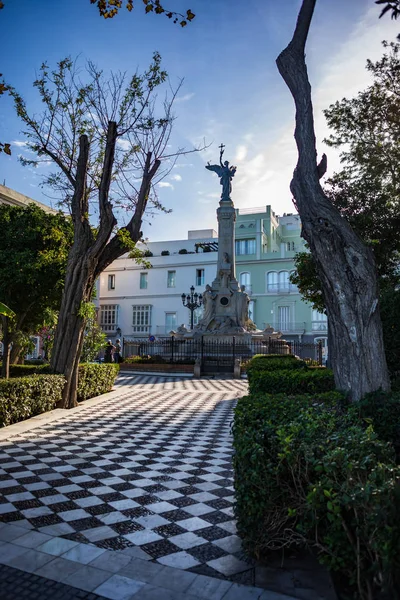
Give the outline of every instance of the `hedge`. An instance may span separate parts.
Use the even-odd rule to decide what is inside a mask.
[[[314,369],[310,368],[304,369],[297,369],[255,370],[250,368],[248,372],[249,390],[250,394],[267,393],[275,394],[276,393],[296,394],[311,393],[321,393],[335,390],[335,384],[332,370],[328,369]]]
[[[78,402],[111,391],[112,388],[119,371],[119,365],[114,363],[82,363],[79,365],[78,380],[78,392],[77,390]],[[16,377],[31,376],[35,374],[50,374],[51,372],[49,364],[43,365],[10,365],[10,377]]]
[[[104,363],[100,364],[94,363],[81,363],[79,367],[77,396],[79,401],[85,400],[111,391],[119,371],[119,364],[111,363]]]
[[[33,375],[29,377],[0,380],[0,427],[9,425],[55,408],[55,407],[62,397],[62,391],[65,383],[65,379],[63,375]]]
[[[322,562],[341,575],[349,584],[353,598],[396,598],[395,591],[400,585],[400,495],[399,490],[400,468],[395,465],[392,445],[379,440],[371,425],[365,428],[353,410],[348,410],[343,397],[337,392],[327,394],[294,396],[276,395],[258,395],[242,398],[237,405],[233,430],[235,454],[234,458],[236,501],[235,511],[238,522],[238,530],[248,551],[255,556],[270,549],[289,547],[301,544],[314,548]]]
[[[299,359],[293,355],[267,354],[268,355],[257,354],[247,363],[247,371],[252,370],[263,371],[267,370],[288,369],[304,369],[308,366],[305,361]]]

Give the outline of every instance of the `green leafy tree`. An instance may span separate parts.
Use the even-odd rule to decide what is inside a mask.
[[[184,13],[176,12],[170,10],[161,3],[161,0],[142,0],[146,14],[152,13],[160,15],[165,15],[168,19],[172,19],[174,23],[179,23],[183,27],[184,27],[195,18],[195,14],[189,9]],[[90,0],[90,4],[95,4],[99,11],[99,15],[107,19],[115,17],[123,6],[130,12],[133,10],[134,6],[133,0]]]
[[[16,112],[25,125],[24,135],[28,141],[27,146],[38,158],[22,161],[30,165],[36,165],[43,160],[51,160],[56,170],[45,178],[44,184],[56,190],[71,213],[74,230],[74,241],[69,253],[65,284],[51,358],[51,365],[54,371],[65,375],[67,382],[64,388],[62,405],[69,408],[76,405],[78,369],[83,343],[87,315],[83,309],[91,300],[95,281],[103,270],[120,256],[130,251],[133,257],[140,258],[143,254],[137,250],[136,243],[142,239],[142,220],[146,211],[165,210],[158,199],[155,185],[170,172],[177,157],[185,153],[182,149],[174,153],[166,152],[174,120],[172,109],[180,84],[161,102],[157,98],[157,91],[168,84],[166,71],[161,68],[161,56],[156,52],[148,69],[142,74],[136,73],[129,78],[123,73],[112,74],[108,79],[93,63],[88,62],[86,73],[77,71],[75,63],[69,59],[62,60],[52,72],[45,63],[34,85],[44,106],[43,113],[35,116],[30,113],[23,99],[14,88],[8,86],[15,103]],[[118,208],[123,208],[128,217],[126,226],[118,228]]]
[[[97,357],[100,351],[106,345],[106,336],[97,322],[95,308],[93,304],[91,314],[86,320],[86,324],[83,345],[81,358],[81,362],[91,362]]]
[[[13,321],[8,323],[7,331],[3,331],[4,356],[9,357],[9,346],[13,339],[18,342],[17,333],[34,334],[41,326],[49,309],[58,309],[61,300],[66,269],[68,252],[71,246],[73,233],[71,220],[61,213],[53,214],[45,212],[36,205],[32,204],[25,208],[0,204],[0,230],[2,234],[2,243],[0,247],[0,297],[15,314]],[[2,376],[6,376],[8,360],[3,360]]]

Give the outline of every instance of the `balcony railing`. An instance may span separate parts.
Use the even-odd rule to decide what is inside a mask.
[[[306,327],[306,322],[294,322],[286,321],[284,322],[279,322],[273,325],[274,329],[283,333],[284,334],[304,334]],[[264,324],[265,328],[267,325],[265,322]]]
[[[298,288],[294,284],[286,283],[268,283],[267,286],[266,292],[272,294],[280,294],[299,293]]]
[[[326,332],[328,327],[327,325],[327,321],[312,321],[312,330],[315,331],[322,331]]]
[[[119,327],[119,325],[117,324],[108,324],[100,323],[100,326],[103,332],[105,333],[109,333],[116,332],[116,331]]]

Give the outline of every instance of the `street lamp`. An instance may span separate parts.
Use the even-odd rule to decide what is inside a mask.
[[[189,309],[191,313],[191,330],[193,330],[194,324],[194,311],[202,305],[203,298],[201,294],[195,293],[195,289],[192,285],[190,289],[190,294],[186,295],[184,292],[181,296],[182,301],[183,305]]]

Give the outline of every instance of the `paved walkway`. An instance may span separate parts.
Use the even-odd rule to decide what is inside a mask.
[[[57,581],[81,590],[114,600],[187,599],[206,598],[210,600],[281,600],[294,598],[244,584],[254,584],[254,564],[242,552],[233,517],[233,492],[230,427],[236,398],[247,393],[246,381],[216,379],[212,380],[121,374],[114,392],[86,402],[71,411],[54,411],[40,421],[31,420],[3,430],[0,445],[0,563],[32,573],[43,580]],[[63,598],[96,597],[73,595],[67,591]]]

